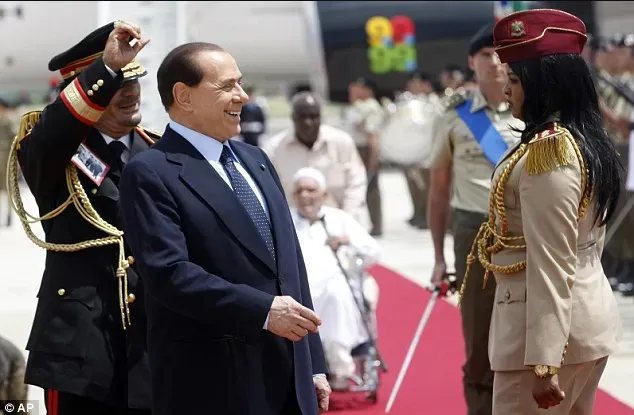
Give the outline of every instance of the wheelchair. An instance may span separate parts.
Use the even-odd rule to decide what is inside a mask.
[[[366,261],[358,255],[351,255],[345,258],[345,267],[337,254],[336,256],[340,267],[345,276],[349,287],[354,297],[369,336],[369,340],[353,349],[351,353],[355,364],[355,372],[349,379],[346,386],[330,383],[331,389],[335,392],[344,392],[365,394],[372,404],[376,404],[378,400],[378,391],[380,384],[380,375],[388,370],[387,365],[383,359],[377,346],[378,332],[376,320],[376,310],[379,293],[378,285],[372,276],[368,274]]]

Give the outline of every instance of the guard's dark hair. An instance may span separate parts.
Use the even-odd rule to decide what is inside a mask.
[[[452,76],[461,75],[459,76],[464,76],[465,72],[463,68],[459,65],[455,64],[448,64],[443,67],[442,71],[444,72],[448,72],[452,74]]]
[[[557,114],[560,121],[572,134],[578,142],[589,172],[589,185],[593,192],[593,198],[597,205],[594,222],[600,225],[605,225],[614,213],[620,195],[623,178],[622,173],[623,168],[614,145],[604,129],[599,107],[597,93],[589,68],[581,56],[574,54],[557,54],[524,61],[509,63],[512,70],[520,79],[525,94],[522,114],[526,127],[522,132],[522,141],[528,142],[540,127],[550,121],[553,116]]]
[[[218,45],[212,43],[202,42],[191,42],[179,46],[173,49],[163,60],[157,72],[157,81],[159,94],[164,107],[167,111],[173,105],[174,99],[172,91],[175,84],[181,82],[189,86],[196,86],[201,82],[204,75],[204,70],[199,64],[196,59],[197,55],[202,52],[221,52],[225,50]]]

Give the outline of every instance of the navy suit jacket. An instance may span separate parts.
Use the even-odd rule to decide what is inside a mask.
[[[153,389],[153,415],[196,413],[278,415],[294,386],[299,405],[305,415],[318,414],[317,403],[312,378],[314,374],[327,372],[320,336],[311,334],[294,343],[262,329],[275,295],[289,295],[302,304],[313,309],[304,262],[280,181],[268,157],[259,148],[238,142],[231,142],[232,148],[262,191],[267,203],[276,247],[277,263],[273,260],[255,226],[232,190],[198,151],[187,141],[168,126],[160,142],[127,163],[121,179],[121,203],[126,237],[146,286],[146,303],[148,319],[148,347]]]

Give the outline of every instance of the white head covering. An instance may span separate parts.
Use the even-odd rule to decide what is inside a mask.
[[[298,181],[302,179],[308,178],[314,180],[319,190],[326,191],[326,181],[325,177],[322,172],[315,168],[311,167],[305,167],[298,170],[293,177],[292,182],[295,187]]]

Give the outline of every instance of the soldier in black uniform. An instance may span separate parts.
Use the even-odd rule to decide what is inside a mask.
[[[49,70],[59,70],[64,79],[59,96],[42,111],[24,114],[15,144],[20,167],[42,215],[51,214],[41,219],[46,241],[41,241],[31,232],[15,186],[11,191],[18,199],[17,210],[30,239],[47,250],[45,268],[38,295],[39,299],[33,324],[26,348],[30,352],[27,363],[25,382],[44,389],[48,413],[56,415],[89,415],[150,414],[151,401],[146,351],[146,319],[143,301],[143,289],[123,240],[122,221],[119,212],[118,182],[124,163],[135,154],[148,148],[158,136],[138,126],[141,119],[139,78],[147,73],[134,58],[150,39],[142,37],[138,27],[118,20],[96,30],[75,46],[50,60]],[[18,163],[13,163],[11,177],[15,177]]]

